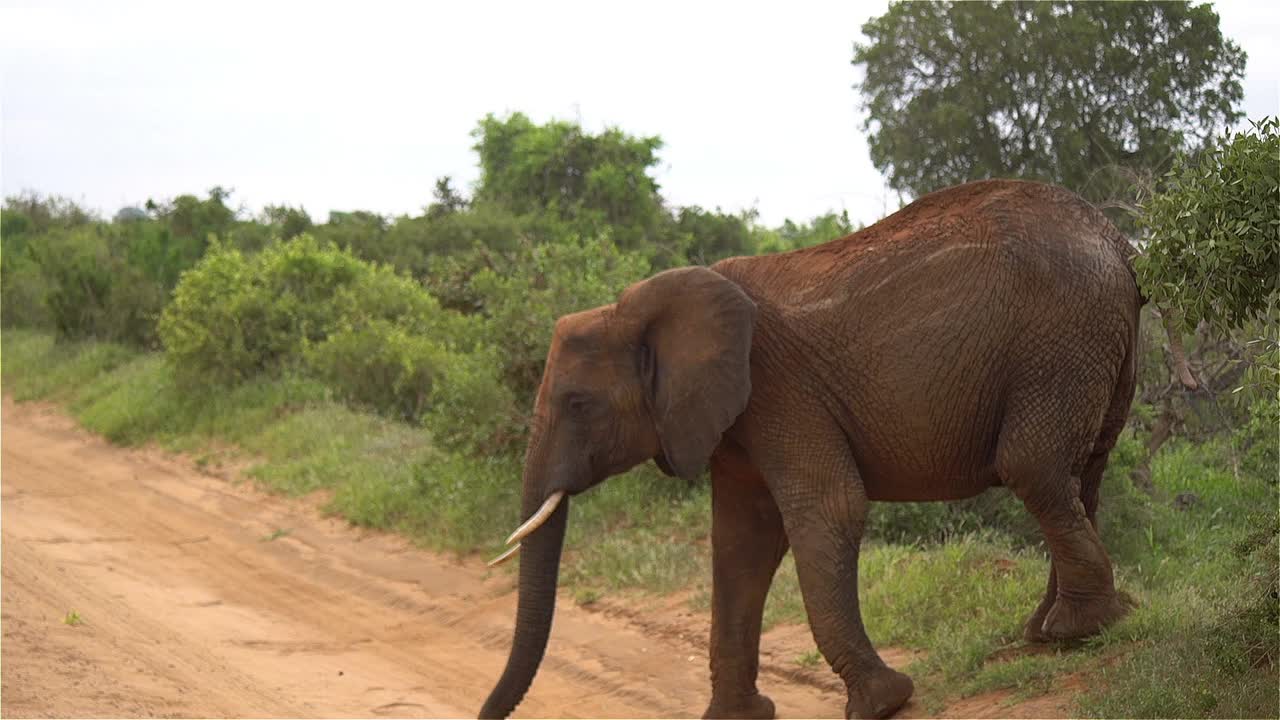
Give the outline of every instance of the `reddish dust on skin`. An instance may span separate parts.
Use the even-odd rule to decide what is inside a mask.
[[[320,500],[284,500],[197,470],[189,460],[151,450],[125,450],[88,434],[47,404],[16,405],[4,399],[1,518],[3,579],[0,714],[6,717],[468,717],[476,713],[506,661],[515,609],[512,577],[503,572],[487,572],[480,557],[458,562],[424,551],[388,534],[356,530],[320,512]],[[700,715],[709,697],[706,645],[708,619],[679,598],[627,602],[609,598],[589,608],[576,607],[567,593],[562,594],[547,656],[516,717],[684,717]],[[781,627],[764,635],[760,686],[775,700],[780,717],[840,717],[844,706],[844,691],[828,669],[799,667],[795,659],[814,647],[804,627]],[[1066,716],[1069,694],[1011,706],[1004,697],[982,696],[951,705],[942,714],[953,717]],[[885,660],[900,668],[910,655],[888,649]],[[924,710],[913,701],[899,716],[919,716]],[[81,623],[63,622],[73,610]]]

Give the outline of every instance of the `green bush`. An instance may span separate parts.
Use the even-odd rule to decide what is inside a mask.
[[[555,321],[563,315],[615,302],[620,292],[630,284],[645,277],[649,272],[648,262],[638,255],[621,251],[606,237],[587,239],[570,237],[561,242],[521,246],[508,267],[481,270],[470,281],[482,304],[481,310],[486,320],[483,331],[484,340],[501,351],[502,377],[520,402],[531,403],[541,379]]]
[[[510,389],[498,380],[499,361],[495,349],[485,346],[469,354],[453,354],[435,384],[431,407],[425,421],[439,446],[474,456],[489,455],[516,448],[523,439],[524,414],[529,408],[518,405]]]
[[[1280,399],[1273,398],[1254,401],[1249,408],[1249,420],[1245,425],[1237,430],[1236,435],[1242,451],[1241,468],[1246,472],[1273,484],[1280,482]]]
[[[334,299],[339,314],[347,325],[358,325],[382,320],[399,324],[411,332],[427,336],[446,348],[462,352],[471,352],[481,340],[482,320],[477,317],[470,317],[442,308],[438,300],[415,281],[400,274],[389,266],[371,265],[348,286],[338,290]]]
[[[236,249],[216,242],[202,260],[183,276],[161,318],[159,332],[180,384],[235,384],[260,373],[277,371],[300,362],[307,347],[324,340],[340,327],[352,296],[342,292],[371,271],[369,266],[331,245],[322,246],[309,236],[302,235],[292,240],[273,244],[257,255],[248,258]]]
[[[1082,695],[1077,714],[1084,717],[1275,717],[1280,706],[1280,686],[1276,681],[1275,664],[1280,655],[1280,564],[1280,521],[1273,498],[1269,508],[1244,522],[1244,531],[1228,526],[1198,540],[1191,561],[1173,573],[1158,592],[1149,597],[1150,609],[1140,606],[1131,618],[1103,634],[1102,643],[1110,635],[1119,640],[1141,640],[1122,662],[1102,665],[1095,671],[1089,691]],[[1152,555],[1148,562],[1163,562]]]
[[[39,328],[51,326],[51,317],[45,302],[49,291],[47,281],[37,264],[22,250],[6,249],[0,260],[0,323],[5,327]]]
[[[342,400],[416,423],[427,413],[437,392],[459,417],[436,413],[436,425],[452,445],[479,446],[505,424],[492,417],[510,417],[510,404],[491,372],[486,376],[466,353],[479,349],[481,320],[446,310],[419,285],[386,267],[373,266],[334,246],[303,234],[291,240],[275,243],[251,258],[232,247],[216,243],[200,263],[185,274],[161,320],[160,331],[178,383],[187,388],[235,385],[258,375],[294,370],[322,380]],[[484,419],[478,412],[499,407],[504,412]]]
[[[44,306],[54,329],[61,339],[94,339],[121,342],[147,347],[155,344],[155,319],[164,304],[165,296],[162,286],[125,261],[105,227],[88,225],[67,229],[54,229],[28,245],[30,255],[44,279]]]
[[[1177,157],[1166,188],[1151,199],[1139,223],[1150,233],[1150,244],[1135,263],[1143,290],[1154,302],[1175,310],[1189,329],[1203,320],[1222,328],[1239,326],[1253,318],[1264,318],[1280,291],[1280,283],[1275,270],[1280,261],[1280,243],[1275,242],[1280,215],[1275,199],[1280,189],[1280,119],[1270,117],[1254,122],[1251,130],[1228,134],[1194,158]]]
[[[232,384],[261,372],[278,353],[265,333],[269,322],[265,293],[260,291],[259,269],[235,249],[216,244],[195,267],[184,274],[159,322],[159,333],[180,385],[197,386]]]
[[[436,258],[427,282],[432,292],[443,296],[445,305],[468,313],[468,323],[451,314],[447,333],[464,352],[487,346],[498,351],[486,360],[487,367],[473,362],[451,374],[456,392],[469,398],[451,405],[467,421],[451,424],[448,418],[437,415],[430,421],[436,435],[455,447],[483,448],[483,452],[514,451],[523,441],[536,389],[540,383],[555,321],[563,315],[615,302],[619,293],[628,285],[647,276],[650,267],[643,255],[620,250],[606,237],[582,239],[552,222],[541,222],[536,235],[556,239],[536,242],[522,236],[512,252],[500,252],[478,245],[468,253]],[[500,391],[487,390],[494,382],[502,386]],[[484,395],[482,401],[470,395],[478,391]]]
[[[364,405],[405,420],[416,421],[427,409],[437,376],[456,359],[454,354],[443,349],[439,343],[387,320],[378,319],[356,327],[344,327],[307,350],[306,363],[313,373],[349,403]]]

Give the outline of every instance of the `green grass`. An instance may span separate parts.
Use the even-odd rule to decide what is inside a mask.
[[[1121,662],[1100,668],[1093,688],[1081,701],[1080,710],[1084,715],[1138,717],[1280,717],[1280,678],[1276,664],[1280,659],[1280,517],[1270,508],[1245,520],[1245,538],[1226,547],[1207,564],[1213,569],[1167,584],[1164,595],[1150,604],[1130,622],[1102,635],[1097,644],[1126,644],[1134,649]]]
[[[710,522],[710,490],[706,485],[690,485],[684,481],[667,477],[652,469],[641,467],[600,485],[573,501],[567,547],[571,551],[564,561],[563,576],[568,584],[586,583],[601,591],[641,588],[654,592],[666,593],[687,587],[698,578],[710,575],[710,556],[705,544]]]
[[[794,662],[798,665],[805,668],[811,668],[819,666],[823,659],[820,650],[815,649],[799,655],[795,658]]]
[[[6,329],[3,333],[4,349],[3,368],[6,390],[18,401],[41,399],[64,401],[78,394],[81,389],[101,375],[139,357],[138,352],[119,345],[104,343],[72,343],[56,344],[48,334]],[[22,378],[20,382],[11,382],[11,369],[13,376]]]
[[[1022,625],[1042,594],[1048,567],[1042,545],[1016,500],[998,492],[959,504],[877,505],[872,509],[872,537],[861,552],[860,597],[868,633],[877,646],[901,646],[921,653],[909,668],[924,708],[939,711],[950,697],[1010,689],[1015,699],[1046,692],[1066,673],[1083,673],[1090,679],[1076,712],[1092,716],[1278,716],[1276,662],[1280,640],[1276,492],[1274,467],[1254,475],[1236,474],[1226,440],[1198,445],[1173,440],[1153,463],[1154,499],[1133,488],[1126,478],[1140,451],[1142,440],[1126,432],[1112,456],[1100,511],[1104,540],[1116,564],[1117,584],[1139,603],[1126,619],[1089,642],[1032,654],[1020,639]],[[46,334],[4,330],[3,389],[19,400],[46,399],[62,404],[85,426],[124,446],[151,443],[193,454],[201,465],[232,453],[250,461],[249,476],[263,488],[289,495],[328,492],[327,509],[355,524],[399,532],[427,546],[460,553],[497,553],[518,519],[520,461],[512,457],[467,458],[435,449],[426,430],[344,406],[316,381],[289,376],[251,381],[228,391],[204,394],[181,393],[163,357],[104,343],[55,344]],[[693,607],[709,609],[709,487],[668,478],[645,466],[574,498],[562,576],[578,605],[591,605],[609,593],[690,591]],[[805,622],[805,611],[791,556],[778,569],[765,609],[765,626]],[[1177,510],[1171,501],[1178,493],[1194,493],[1199,502]],[[814,651],[794,659],[804,667],[823,664]],[[280,528],[262,540],[276,540],[289,532]]]

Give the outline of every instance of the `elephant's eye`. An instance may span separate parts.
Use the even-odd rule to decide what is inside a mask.
[[[588,413],[591,407],[591,400],[589,396],[579,393],[572,393],[567,398],[567,404],[570,411],[576,415],[584,415]]]

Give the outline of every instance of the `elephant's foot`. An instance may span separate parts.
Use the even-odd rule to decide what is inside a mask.
[[[1033,615],[1024,626],[1023,635],[1024,642],[1041,644],[1053,642],[1053,638],[1048,635],[1043,629],[1044,615]]]
[[[1042,601],[1036,610],[1025,623],[1023,633],[1024,640],[1030,643],[1047,643],[1053,640],[1044,630],[1044,622],[1050,610],[1053,606],[1053,597],[1048,600]]]
[[[1043,636],[1049,640],[1069,640],[1087,637],[1098,633],[1103,628],[1114,623],[1127,614],[1132,604],[1124,601],[1118,593],[1113,592],[1109,595],[1101,598],[1075,599],[1059,596],[1045,617],[1040,629]],[[1031,632],[1028,628],[1028,640]]]
[[[910,677],[887,667],[883,667],[874,671],[849,689],[849,697],[845,710],[846,718],[887,718],[904,705],[914,692],[914,684]]]
[[[766,695],[755,693],[751,695],[728,698],[714,697],[702,717],[706,719],[717,718],[739,718],[753,720],[772,720],[775,716],[775,705]]]

